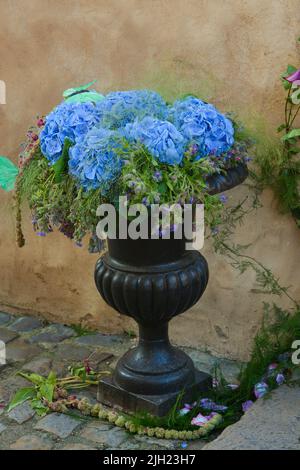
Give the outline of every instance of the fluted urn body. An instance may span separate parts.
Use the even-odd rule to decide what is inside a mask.
[[[186,250],[186,238],[177,239],[173,236],[169,239],[108,239],[108,251],[96,264],[95,279],[98,290],[105,301],[120,313],[134,318],[139,326],[139,341],[137,347],[130,350],[119,360],[112,377],[100,382],[98,400],[111,405],[118,405],[128,410],[143,410],[158,415],[164,415],[172,405],[180,392],[185,393],[187,399],[209,386],[211,378],[206,374],[196,370],[190,357],[179,349],[171,345],[168,336],[168,323],[174,317],[186,311],[198,301],[204,292],[208,281],[208,266],[206,260],[197,250]],[[209,182],[211,193],[220,192],[234,186],[245,178],[247,173],[245,168],[228,173],[227,179],[221,176]]]
[[[195,382],[195,370],[191,359],[184,353],[170,344],[168,337],[168,322],[175,316],[185,311],[197,302],[205,290],[208,280],[208,267],[205,259],[198,251],[185,251],[185,240],[168,239],[130,240],[108,240],[108,253],[97,262],[95,277],[98,289],[105,301],[120,313],[133,317],[138,322],[140,335],[138,346],[125,354],[120,360],[115,370],[113,378],[115,384],[131,392],[146,395],[179,392]]]

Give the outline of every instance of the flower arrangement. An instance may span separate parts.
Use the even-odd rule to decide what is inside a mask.
[[[101,243],[95,235],[97,222],[96,210],[101,202],[115,202],[119,195],[126,195],[130,203],[141,203],[148,206],[154,203],[177,203],[194,202],[205,203],[207,222],[212,227],[217,225],[220,212],[225,201],[216,196],[208,195],[206,180],[210,175],[221,173],[248,160],[249,143],[241,126],[236,123],[232,116],[223,114],[212,105],[190,95],[177,100],[173,103],[166,103],[158,93],[149,90],[115,91],[104,96],[88,90],[89,84],[64,93],[65,100],[61,103],[44,118],[38,118],[37,125],[29,130],[19,161],[19,173],[16,186],[18,201],[27,200],[32,214],[33,226],[38,235],[44,236],[56,227],[80,246],[85,235],[90,234],[90,252],[99,251]],[[18,227],[20,232],[20,213],[18,212]],[[18,240],[23,242],[23,237],[19,233]]]

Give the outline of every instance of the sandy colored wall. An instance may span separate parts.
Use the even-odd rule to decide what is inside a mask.
[[[16,157],[19,143],[37,113],[45,114],[60,101],[61,90],[98,78],[98,89],[104,91],[120,88],[152,87],[165,93],[168,98],[187,91],[196,91],[225,110],[238,110],[247,121],[256,115],[272,126],[281,122],[282,92],[277,78],[287,63],[300,63],[295,39],[300,35],[300,0],[18,0],[0,0],[0,79],[5,81],[7,89],[7,105],[0,105],[0,154]],[[15,248],[11,207],[11,195],[0,192],[0,303],[27,312],[39,312],[50,319],[62,320],[68,323],[83,322],[108,332],[131,328],[130,321],[114,313],[100,300],[93,283],[93,269],[96,257],[74,247],[68,240],[57,234],[41,239],[32,234],[29,221],[24,225],[28,244],[21,250]],[[257,292],[253,276],[248,273],[240,277],[206,245],[204,251],[210,262],[211,282],[202,300],[189,312],[172,322],[172,336],[179,343],[192,345],[232,357],[245,359],[254,333],[262,318],[261,302],[266,298]],[[259,214],[248,219],[237,235],[238,242],[254,241],[253,254],[275,271],[285,285],[293,285],[292,293],[299,298],[299,233],[290,217],[278,215],[271,193],[265,193],[264,207]],[[238,198],[246,189],[240,188],[231,191],[231,197]]]

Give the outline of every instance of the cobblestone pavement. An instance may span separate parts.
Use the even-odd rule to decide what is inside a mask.
[[[18,389],[30,385],[25,379],[15,374],[20,370],[46,375],[52,370],[59,376],[65,376],[69,366],[91,357],[92,365],[98,370],[109,370],[113,368],[118,357],[135,344],[136,339],[131,338],[127,335],[106,335],[99,333],[93,333],[80,336],[77,329],[59,324],[49,324],[35,317],[17,317],[0,311],[0,341],[4,341],[6,348],[6,365],[0,365],[0,449],[20,449],[33,450],[64,449],[68,450],[81,449],[144,449],[148,450],[161,449],[181,449],[182,442],[130,435],[125,431],[100,420],[54,413],[41,418],[36,415],[27,401],[20,405],[7,414],[5,407]],[[191,349],[186,349],[201,370],[209,371],[215,363],[220,361],[208,354]],[[227,378],[234,379],[240,366],[231,361],[221,360],[221,366]],[[96,390],[92,388],[79,392],[77,396],[87,396],[92,401],[96,401]],[[189,443],[188,449],[201,449],[206,443],[200,440]]]

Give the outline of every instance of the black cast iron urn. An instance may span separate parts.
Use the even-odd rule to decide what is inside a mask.
[[[108,252],[97,262],[95,272],[95,283],[102,297],[109,305],[122,314],[127,315],[135,319],[139,327],[139,341],[137,347],[130,350],[119,360],[112,376],[101,380],[98,391],[98,401],[113,406],[117,406],[129,411],[144,411],[159,416],[165,415],[174,403],[179,393],[183,393],[186,400],[192,399],[194,395],[209,388],[211,380],[209,375],[196,369],[190,357],[179,349],[171,345],[168,335],[168,324],[171,319],[192,307],[201,297],[207,285],[209,275],[207,261],[198,251],[185,250],[186,239],[122,239],[108,240]],[[230,189],[243,181],[247,176],[247,168],[242,164],[235,168],[228,170],[227,174],[211,177],[207,182],[210,194],[218,193]]]

